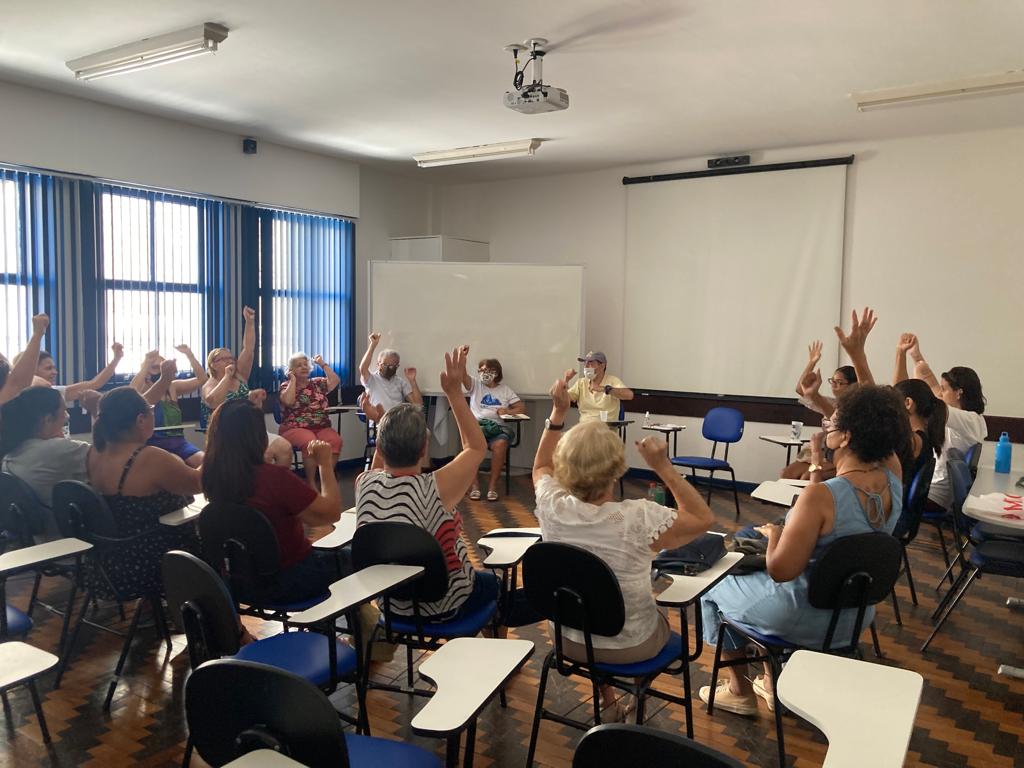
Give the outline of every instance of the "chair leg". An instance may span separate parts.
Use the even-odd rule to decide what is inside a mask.
[[[51,743],[50,735],[46,724],[45,717],[35,680],[33,679],[27,683],[39,724],[44,744]]]
[[[58,689],[61,683],[62,678],[73,654],[74,648],[87,612],[92,600],[92,595],[88,593],[83,601],[81,609],[70,637],[67,641],[60,656],[54,683],[54,690]],[[69,604],[68,611],[70,615],[71,606]]]
[[[716,647],[709,694],[706,711],[709,715],[713,715],[713,709],[715,694],[717,686],[722,652],[724,643],[724,638],[726,630],[723,622],[719,627],[719,632]]]
[[[939,616],[959,589],[966,575],[962,574],[957,576],[953,586],[942,596],[931,616],[933,622],[937,621]]]
[[[34,581],[26,614],[31,618],[34,607],[37,601],[38,593],[40,586],[43,573],[37,572],[35,576]]]
[[[904,565],[913,605],[919,605],[914,584],[909,556],[905,544],[903,548]]]
[[[872,621],[869,627],[872,638],[873,647],[876,658],[884,658],[883,654],[881,650],[875,621]],[[894,603],[895,605],[895,598]]]
[[[161,637],[165,643],[168,656],[173,650],[170,630],[167,623],[160,596],[155,594],[150,599],[155,624],[156,624]]]
[[[714,469],[709,471],[708,482],[707,503],[710,507],[713,484]]]
[[[931,641],[937,634],[971,584],[981,571],[975,567],[970,573],[964,584],[939,620],[920,650],[922,653],[925,652]]]
[[[413,651],[411,646],[407,644],[406,647],[406,652],[407,668],[406,670],[407,684],[410,689],[412,688],[414,683],[413,678]]]
[[[900,611],[895,589],[891,590],[891,597],[894,611],[895,619],[898,625],[902,627],[902,623]]]
[[[777,683],[781,674],[782,666],[778,658],[769,652],[768,652],[773,678],[772,682],[773,694],[773,703],[779,761],[780,768],[785,768],[786,762],[782,716],[783,707],[778,697],[777,688]]]
[[[182,768],[189,768],[190,766],[193,749],[193,743],[191,735],[188,735],[182,762]]]
[[[942,525],[941,523],[936,526],[938,534],[943,557],[944,564],[947,570],[951,585],[954,580],[950,568],[950,561]],[[941,587],[943,580],[946,578],[946,574],[943,577],[935,587],[936,592]]]
[[[551,663],[555,652],[551,651],[545,659],[542,668],[535,711],[533,720],[526,764],[528,768],[532,767],[539,733],[540,722],[543,711],[544,697]]]
[[[731,468],[730,471],[732,485],[732,489],[734,497],[734,501],[736,509],[736,520],[738,521],[740,517],[740,508],[738,496],[738,492],[736,484],[735,475],[734,471]]]
[[[130,627],[125,639],[120,656],[114,671],[114,679],[110,682],[106,696],[103,705],[103,711],[109,712],[113,696],[117,686],[123,668],[142,613],[142,607],[143,599],[139,599],[136,603],[135,610]]]
[[[72,581],[71,589],[62,621],[62,625],[61,632],[58,644],[58,656],[63,657],[66,644],[77,592],[77,583]]]
[[[967,540],[960,545],[958,549],[955,557],[949,565],[937,584],[936,591],[948,577],[952,583],[953,579],[953,572],[957,564],[961,564],[961,574],[965,571],[965,566],[963,565],[965,552],[967,547],[970,542]]]

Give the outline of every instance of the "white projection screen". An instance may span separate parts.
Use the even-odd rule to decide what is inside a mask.
[[[822,374],[826,378],[838,361],[838,343],[832,329],[840,320],[846,177],[846,164],[634,184],[627,185],[627,238],[625,279],[624,378],[633,388],[644,390],[793,398],[796,377],[806,361],[807,342],[818,337],[823,341]]]

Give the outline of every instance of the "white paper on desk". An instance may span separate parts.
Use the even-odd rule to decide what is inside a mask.
[[[1024,519],[1024,498],[1019,495],[1000,493],[991,493],[978,496],[970,496],[970,504],[971,510],[987,513],[995,517],[1010,519]]]

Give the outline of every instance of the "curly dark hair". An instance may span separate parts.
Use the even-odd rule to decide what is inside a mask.
[[[845,392],[839,397],[835,413],[832,418],[832,424],[836,428],[850,433],[849,449],[863,462],[880,462],[894,454],[901,456],[905,453],[912,440],[908,414],[902,400],[893,388],[870,385],[860,385]]]

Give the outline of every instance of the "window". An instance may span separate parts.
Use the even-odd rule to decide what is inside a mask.
[[[0,175],[0,325],[0,351],[11,359],[23,347],[30,334],[30,318],[32,313],[29,304],[28,280],[19,243],[21,234],[18,188],[15,180]]]
[[[264,351],[264,364],[279,372],[286,368],[289,357],[300,350],[311,357],[320,354],[345,382],[349,380],[352,339],[352,223],[341,219],[274,210],[262,212],[269,218],[270,241],[261,243],[264,258],[262,264],[263,300],[270,303],[269,361]],[[262,232],[268,232],[265,220]],[[267,309],[264,305],[264,323]]]
[[[155,348],[168,357],[174,356],[174,347],[183,343],[189,345],[198,358],[203,353],[205,308],[202,289],[203,267],[201,258],[199,201],[156,193],[104,187],[101,194],[102,268],[102,287],[105,310],[105,343],[107,350],[116,341],[124,344],[125,356],[117,372],[127,373],[136,371],[146,352]]]

